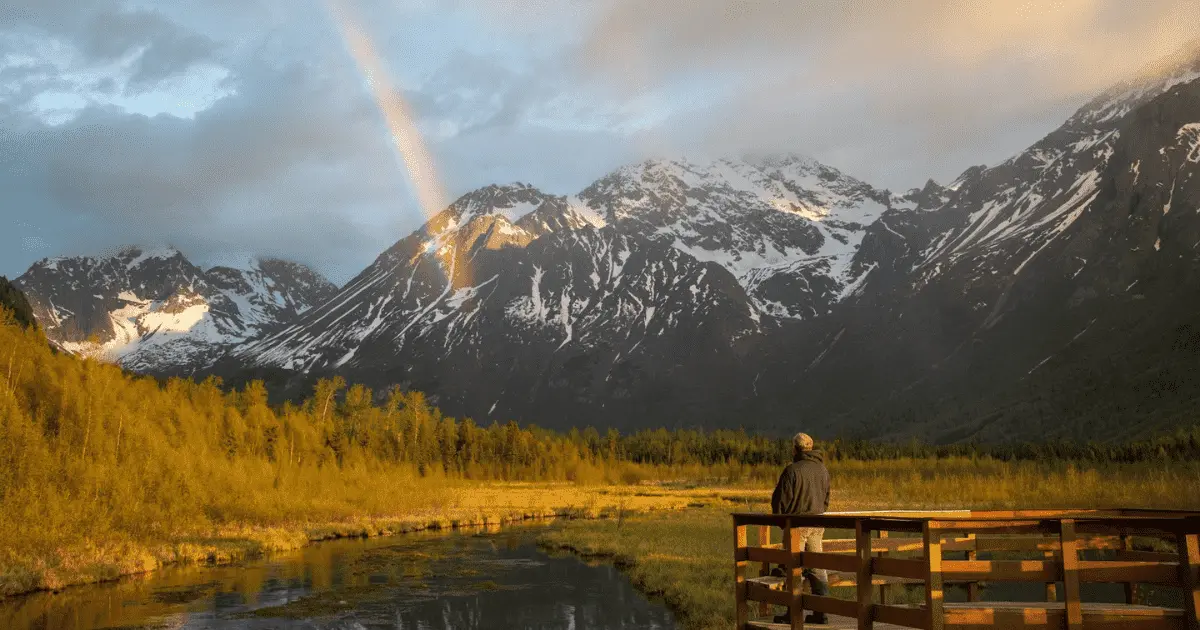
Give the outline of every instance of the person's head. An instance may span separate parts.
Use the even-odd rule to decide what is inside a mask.
[[[794,455],[798,455],[803,452],[812,451],[814,447],[814,441],[808,434],[800,432],[793,437],[793,447]]]

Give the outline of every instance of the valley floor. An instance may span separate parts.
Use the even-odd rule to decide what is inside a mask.
[[[629,514],[682,510],[702,498],[735,496],[741,491],[712,489],[670,489],[653,486],[581,486],[569,483],[517,483],[432,480],[412,483],[405,501],[392,513],[349,509],[338,517],[325,513],[324,518],[277,522],[258,516],[201,530],[183,531],[171,540],[140,540],[126,536],[107,536],[101,540],[79,537],[45,544],[32,535],[33,527],[13,533],[0,543],[0,597],[102,581],[147,572],[174,563],[230,563],[272,551],[292,550],[313,542],[335,538],[381,536],[426,530],[489,526],[534,519],[564,518],[571,519],[622,518]]]
[[[832,466],[834,492],[830,510],[971,508],[975,509],[1105,507],[1200,509],[1200,465],[1189,463],[1144,464],[1083,470],[1069,465],[1022,465],[980,460],[914,460],[897,462],[847,463]],[[626,571],[637,588],[647,594],[663,598],[687,630],[723,630],[735,625],[732,580],[733,539],[730,512],[769,511],[770,488],[758,487],[739,494],[715,492],[702,501],[706,507],[669,515],[642,514],[618,521],[571,521],[543,534],[539,540],[542,547],[574,553],[591,561],[612,562]]]
[[[341,537],[367,537],[423,530],[489,525],[533,519],[563,517],[569,521],[544,537],[543,544],[610,560],[628,568],[636,584],[646,592],[665,596],[688,628],[726,627],[732,613],[729,590],[730,512],[766,510],[772,484],[765,469],[753,475],[756,480],[736,483],[694,479],[624,485],[553,482],[491,482],[384,475],[342,480],[336,485],[357,488],[356,492],[331,499],[315,488],[305,497],[299,483],[288,491],[294,504],[284,511],[251,494],[234,497],[208,525],[177,528],[175,536],[165,539],[135,535],[134,529],[93,535],[77,532],[49,532],[32,527],[11,527],[0,545],[0,597],[113,579],[176,563],[228,563],[267,552],[299,548],[311,542]],[[984,459],[868,461],[832,463],[834,490],[832,509],[1102,507],[1200,508],[1200,462],[1185,462],[1082,468],[1069,464],[1007,463]]]

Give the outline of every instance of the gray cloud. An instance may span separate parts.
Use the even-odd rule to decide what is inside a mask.
[[[718,0],[665,0],[651,3],[613,0],[579,47],[574,58],[580,72],[606,80],[632,94],[694,73],[708,74],[730,84],[730,96],[677,134],[682,146],[719,153],[748,149],[787,150],[813,154],[860,176],[897,187],[919,184],[926,176],[951,177],[970,164],[994,161],[1022,148],[1058,125],[1071,111],[1116,80],[1187,44],[1200,20],[1200,4],[1187,0],[1128,3],[1121,0],[1064,0],[1056,2],[928,0],[909,2],[806,3],[783,0],[737,3]]]
[[[407,193],[377,116],[353,77],[322,77],[305,65],[274,66],[252,63],[237,69],[236,91],[190,120],[163,115],[150,118],[109,107],[90,106],[69,122],[51,127],[28,115],[9,114],[0,129],[0,146],[5,147],[0,181],[8,194],[5,205],[15,214],[36,216],[43,234],[65,253],[88,253],[127,243],[173,243],[199,259],[216,250],[254,251],[292,257],[347,275],[346,258],[363,263],[390,242],[370,225],[352,220],[355,211],[393,207],[399,214]],[[11,231],[14,239],[29,237],[27,228]]]
[[[97,0],[12,0],[0,8],[0,23],[8,30],[33,35],[45,35],[75,47],[77,52],[72,61],[83,67],[113,62],[134,54],[134,71],[128,79],[126,90],[135,94],[152,88],[163,80],[180,74],[199,63],[212,61],[218,46],[211,38],[187,29],[158,11]]]
[[[1180,0],[1134,3],[1109,0],[804,3],[791,1],[607,0],[585,3],[546,0],[360,0],[356,3],[419,120],[450,198],[491,182],[526,181],[560,194],[574,193],[617,165],[651,156],[711,157],[751,150],[806,152],[871,182],[899,189],[920,184],[930,175],[947,181],[972,164],[998,162],[1061,123],[1072,110],[1122,75],[1179,46],[1200,20],[1200,5]],[[0,59],[35,42],[52,41],[70,53],[52,62],[0,67],[0,225],[0,271],[13,275],[41,255],[87,253],[125,244],[175,244],[199,262],[248,252],[298,259],[342,282],[423,220],[379,112],[319,0],[214,0],[204,3],[96,0],[10,0],[0,5]],[[206,65],[228,71],[219,100],[190,118],[137,115],[105,103],[148,94],[189,77]],[[48,92],[85,94],[93,103],[57,127],[39,119],[31,103]],[[433,9],[449,11],[455,21],[444,35],[418,32]],[[123,61],[120,76],[93,71]]]

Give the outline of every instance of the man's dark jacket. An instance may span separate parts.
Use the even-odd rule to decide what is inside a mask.
[[[822,514],[828,509],[830,483],[829,474],[824,464],[823,452],[814,450],[799,453],[793,462],[782,473],[772,496],[772,512],[776,514]]]

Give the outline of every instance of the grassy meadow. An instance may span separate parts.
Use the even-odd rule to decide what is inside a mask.
[[[1200,508],[1200,463],[1136,464],[1081,468],[1072,464],[1043,464],[962,458],[901,460],[878,462],[835,462],[830,466],[833,489],[831,511],[885,509],[971,509],[1105,507],[1192,509]],[[690,630],[726,629],[734,625],[732,556],[733,546],[731,511],[769,511],[770,484],[762,487],[743,486],[742,493],[697,494],[695,498],[706,506],[669,516],[645,514],[616,521],[569,521],[541,535],[538,542],[548,549],[568,551],[594,561],[613,562],[623,568],[641,591],[661,598],[674,610],[682,626]]]
[[[339,536],[366,536],[547,517],[614,517],[605,521],[571,520],[545,540],[547,544],[619,560],[646,591],[663,594],[690,628],[719,627],[732,613],[729,582],[730,510],[761,509],[790,450],[788,440],[728,431],[649,430],[626,436],[587,429],[562,434],[513,423],[477,425],[469,418],[446,418],[419,393],[395,389],[381,394],[334,379],[320,381],[307,401],[270,406],[261,382],[233,392],[214,379],[160,381],[127,373],[114,366],[51,351],[43,335],[0,311],[0,597],[108,579],[182,562],[225,562]],[[1085,461],[1043,463],[1014,451],[998,456],[964,456],[939,450],[831,443],[835,509],[1076,506],[1200,507],[1200,463],[1185,454],[1200,452],[1200,431],[1130,449],[1084,450]]]
[[[603,512],[682,508],[689,498],[639,492],[635,483],[655,473],[654,469],[598,456],[598,446],[512,424],[484,427],[444,417],[417,393],[390,392],[382,406],[367,389],[327,380],[304,405],[269,406],[261,383],[237,392],[224,392],[219,382],[173,379],[166,383],[126,373],[114,366],[52,352],[39,331],[16,325],[0,308],[0,346],[0,590],[0,596],[113,578],[175,562],[228,561],[264,551],[290,548],[334,536],[367,535],[552,515],[597,515]]]

